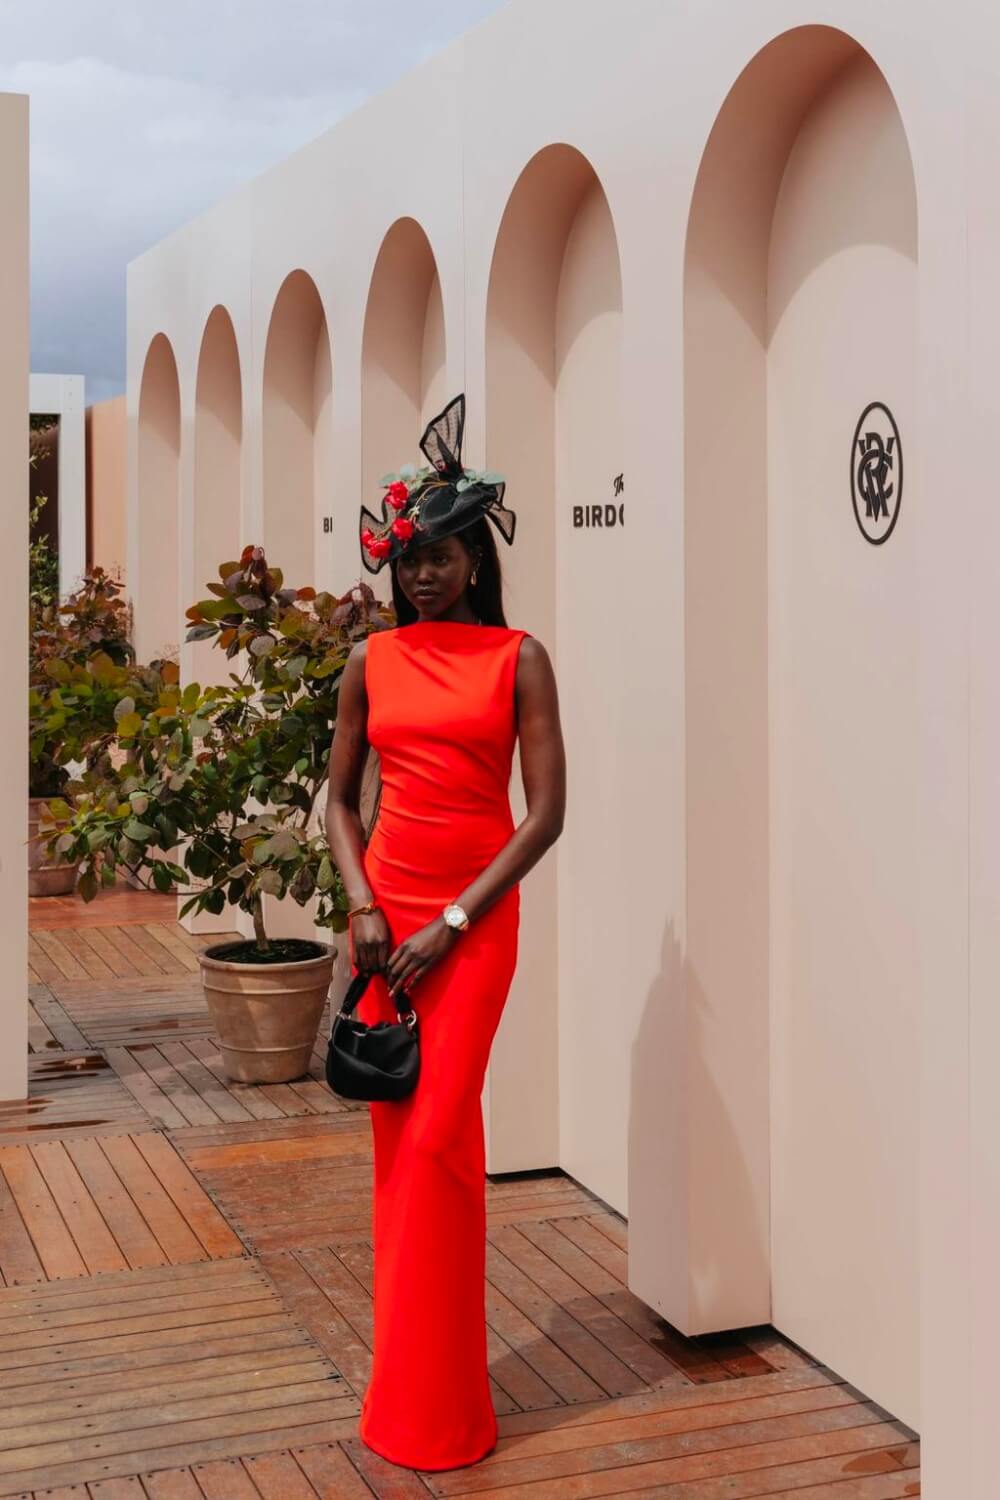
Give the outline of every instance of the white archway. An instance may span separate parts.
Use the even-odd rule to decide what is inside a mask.
[[[917,360],[916,199],[907,140],[892,93],[872,58],[845,33],[811,25],[780,35],[753,59],[726,97],[706,146],[692,199],[685,264],[685,510],[688,904],[687,989],[693,1088],[688,1125],[698,1148],[688,1195],[698,1203],[689,1276],[710,1292],[694,1314],[697,1331],[767,1319],[910,1422],[918,1412],[918,1015],[914,944],[917,706],[915,529],[905,523],[917,479],[914,376]],[[888,546],[868,545],[854,519],[849,479],[858,417],[872,400],[885,401],[901,426],[909,461],[901,521]]]
[[[591,163],[574,147],[555,143],[531,158],[512,189],[498,230],[489,283],[486,332],[487,462],[507,476],[509,501],[518,514],[518,541],[509,560],[502,548],[510,618],[549,641],[557,660],[566,743],[587,746],[586,756],[575,759],[568,821],[554,859],[533,875],[533,897],[524,914],[518,982],[554,1002],[520,1014],[516,1046],[532,1058],[533,1076],[520,1082],[546,1105],[547,1114],[498,1111],[506,1135],[495,1150],[538,1161],[540,1140],[552,1159],[621,1211],[626,1211],[630,1061],[627,1047],[598,1056],[591,1044],[616,981],[616,957],[604,938],[617,913],[594,922],[593,889],[610,843],[620,838],[617,801],[607,794],[617,786],[616,696],[623,684],[593,681],[593,662],[606,654],[606,623],[600,607],[609,580],[625,565],[622,409],[622,284],[616,233],[608,200]],[[503,1076],[503,1036],[497,1051],[498,1076]],[[533,601],[529,620],[520,600]],[[558,922],[559,944],[550,940]]]
[[[297,587],[316,585],[316,535],[323,498],[329,494],[332,474],[332,416],[333,382],[332,356],[325,314],[316,284],[304,270],[295,270],[286,277],[277,295],[269,324],[264,361],[262,422],[263,456],[263,542],[269,561],[281,568],[287,585]]]
[[[159,332],[150,344],[143,367],[138,410],[138,500],[133,515],[137,534],[129,540],[130,563],[128,583],[135,610],[135,643],[140,662],[168,655],[177,660],[183,632],[183,612],[179,595],[179,513],[180,393],[177,366],[170,340]]]
[[[455,393],[446,389],[446,340],[441,288],[434,255],[425,231],[413,218],[398,219],[385,234],[372,274],[365,313],[362,358],[362,476],[364,501],[377,513],[381,495],[380,478],[406,462],[423,463],[418,444],[423,427]]]
[[[193,570],[188,603],[207,597],[206,583],[217,582],[219,565],[238,558],[243,542],[241,523],[242,418],[242,385],[238,347],[231,318],[224,306],[216,305],[207,320],[200,349],[195,396]],[[204,641],[190,645],[190,670],[184,674],[200,681],[225,680],[230,667],[223,653]]]

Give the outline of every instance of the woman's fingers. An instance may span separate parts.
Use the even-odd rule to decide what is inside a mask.
[[[414,976],[416,972],[424,967],[427,959],[411,946],[408,941],[404,941],[387,959],[386,979],[391,991],[398,988],[399,984]]]

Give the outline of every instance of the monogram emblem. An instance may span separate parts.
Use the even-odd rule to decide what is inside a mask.
[[[876,401],[869,404],[861,414],[854,433],[851,456],[851,488],[853,509],[859,528],[866,540],[875,545],[884,544],[897,522],[902,495],[903,475],[903,458],[899,430],[891,413],[884,403]]]

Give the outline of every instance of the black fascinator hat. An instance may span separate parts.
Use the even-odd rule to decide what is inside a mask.
[[[462,466],[461,451],[465,420],[465,393],[455,397],[443,411],[428,423],[419,444],[430,464],[419,469],[410,464],[381,480],[384,490],[381,519],[362,503],[359,527],[362,561],[369,572],[376,573],[387,563],[427,542],[458,532],[487,515],[508,545],[513,543],[517,515],[503,505],[504,479],[499,473],[471,471]]]

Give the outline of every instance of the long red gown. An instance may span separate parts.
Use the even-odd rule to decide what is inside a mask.
[[[488,1380],[485,1310],[485,1157],[481,1097],[488,1057],[516,965],[520,896],[516,884],[459,934],[449,952],[408,988],[419,1026],[420,1077],[406,1099],[369,1102],[374,1144],[374,1345],[371,1377],[362,1402],[358,1432],[368,1446],[390,1461],[416,1469],[446,1469],[473,1463],[494,1448],[498,1431]],[[515,829],[508,794],[516,736],[515,675],[523,629],[428,619],[372,634],[365,649],[369,740],[380,756],[382,799],[364,861],[366,877],[389,922],[393,947],[440,914],[499,852]],[[373,974],[356,1012],[368,1024],[395,1018],[384,975]]]

